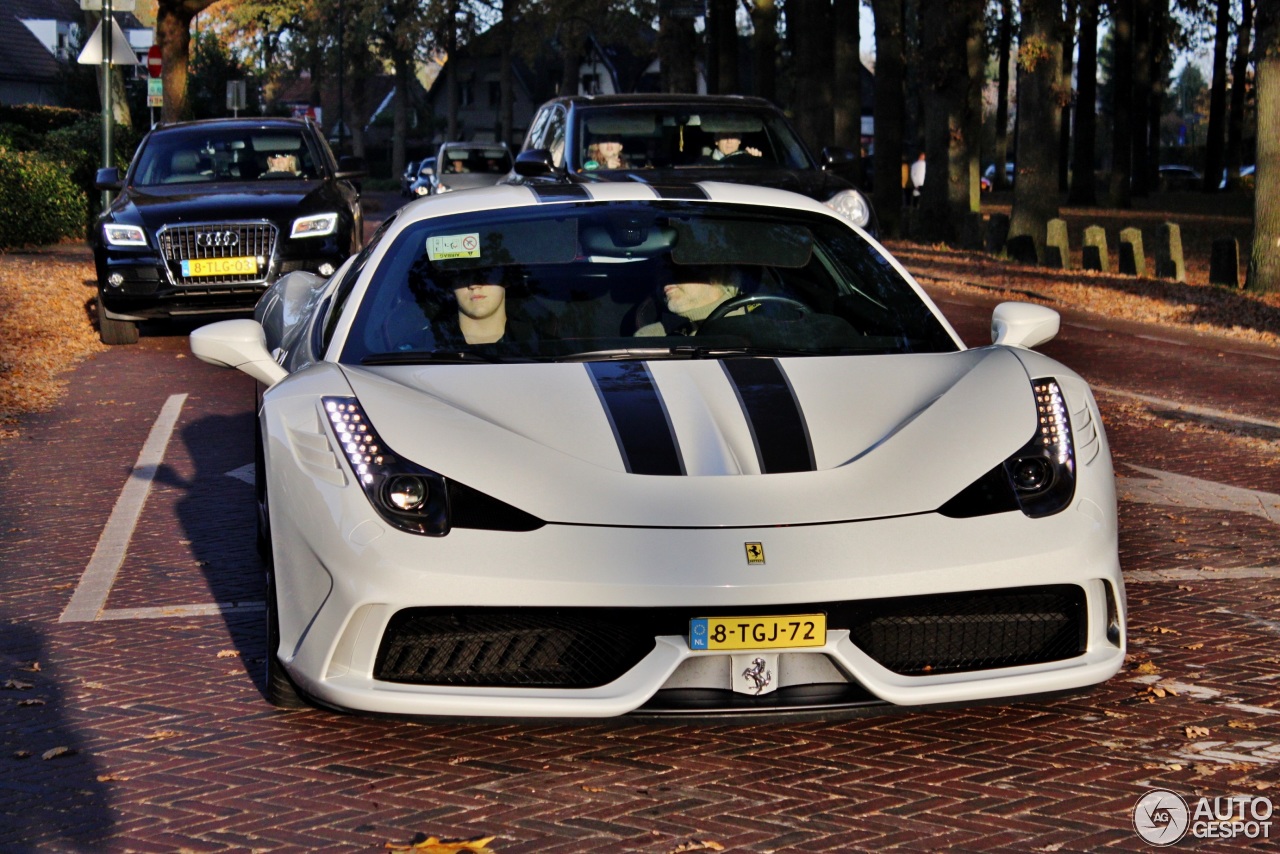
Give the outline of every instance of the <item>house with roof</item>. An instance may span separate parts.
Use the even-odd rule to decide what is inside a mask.
[[[0,44],[5,48],[0,53],[0,103],[63,106],[60,85],[68,66],[75,63],[85,42],[92,32],[87,23],[87,13],[81,10],[78,0],[3,0],[0,4]],[[113,14],[140,64],[133,72],[145,74],[145,58],[154,38],[153,30],[141,23],[131,12]]]

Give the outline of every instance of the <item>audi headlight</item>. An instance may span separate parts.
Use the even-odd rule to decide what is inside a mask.
[[[429,195],[430,191],[429,185],[420,185],[414,188],[414,191],[417,195],[422,196]]]
[[[1075,484],[1075,466],[1073,440],[1065,401],[1058,383],[1052,377],[1032,380],[1037,419],[1037,432],[1025,446],[946,503],[938,512],[954,518],[965,518],[1019,509],[1031,518],[1040,518],[1057,513],[1069,506],[1074,496]]]
[[[850,189],[838,192],[825,202],[826,206],[852,222],[856,226],[864,228],[870,223],[871,209],[862,194],[855,190]]]
[[[108,223],[103,226],[105,239],[109,244],[117,246],[148,246],[145,230],[137,226]]]
[[[431,536],[445,536],[450,528],[446,479],[437,473],[397,456],[383,444],[354,397],[323,397],[323,405],[330,425],[360,486],[375,509],[387,522],[404,531]]]
[[[338,217],[337,213],[327,213],[299,218],[292,223],[291,238],[301,238],[326,236],[332,234],[336,231]]]

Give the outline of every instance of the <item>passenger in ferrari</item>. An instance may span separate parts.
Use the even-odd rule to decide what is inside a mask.
[[[450,346],[519,342],[528,342],[534,338],[532,326],[508,316],[507,289],[504,285],[501,267],[486,271],[477,271],[471,276],[455,280],[452,291],[458,310],[451,315],[447,312],[431,325],[437,348]]]

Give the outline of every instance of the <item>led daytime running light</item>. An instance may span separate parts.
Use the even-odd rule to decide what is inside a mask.
[[[370,471],[370,465],[382,466],[385,460],[379,439],[368,423],[361,408],[354,400],[344,400],[337,398],[325,398],[325,408],[332,427],[354,472],[364,485],[372,484],[374,478]]]
[[[1037,411],[1040,442],[1056,464],[1072,469],[1074,464],[1070,428],[1065,402],[1056,380],[1037,380],[1033,385]]]

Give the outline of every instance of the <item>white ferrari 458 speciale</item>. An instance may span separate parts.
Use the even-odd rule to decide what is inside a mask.
[[[1080,689],[1115,675],[1125,657],[1125,610],[1112,465],[1097,405],[1083,378],[1031,348],[1057,334],[1059,315],[1045,307],[1007,302],[994,309],[991,346],[968,348],[913,278],[873,239],[815,200],[781,191],[718,183],[659,186],[619,184],[497,187],[414,201],[387,220],[371,242],[328,279],[297,272],[275,283],[249,318],[212,323],[191,334],[191,350],[204,361],[244,371],[262,382],[257,463],[258,541],[267,559],[268,697],[274,702],[407,715],[535,717],[821,712],[867,706],[954,703]]]

